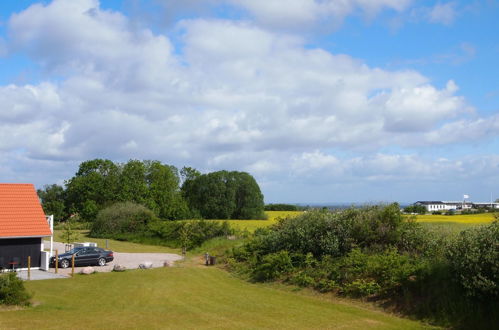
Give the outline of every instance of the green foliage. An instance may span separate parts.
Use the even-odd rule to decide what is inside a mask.
[[[79,234],[73,227],[71,220],[67,220],[63,225],[62,227],[63,233],[62,231],[63,242],[67,244],[71,244],[79,239]]]
[[[119,167],[110,160],[95,159],[81,163],[79,169],[73,178],[66,181],[66,206],[70,213],[78,213],[83,221],[93,221],[99,210],[110,205],[115,202],[118,195],[119,185]]]
[[[158,220],[152,211],[141,205],[130,202],[119,202],[100,211],[92,225],[91,231],[91,235],[97,237],[112,237],[118,234],[132,234],[145,232],[148,228],[148,224]]]
[[[175,247],[183,247],[190,249],[200,246],[209,239],[225,236],[233,234],[233,231],[227,222],[218,222],[202,220],[194,220],[190,221],[180,221],[154,222],[149,225],[148,232],[144,235],[152,239],[157,239],[165,244]]]
[[[6,274],[0,274],[0,305],[17,305],[26,306],[30,305],[30,300],[32,296],[25,288],[22,280],[18,278],[16,273],[10,273]]]
[[[59,222],[67,217],[67,214],[65,206],[65,192],[63,187],[55,184],[50,185],[45,185],[43,189],[37,190],[37,194],[41,200],[43,209],[46,215],[54,215],[54,221]]]
[[[361,295],[362,290],[359,285],[365,285],[370,290],[366,290],[367,295],[376,294],[387,293],[401,287],[404,282],[408,281],[410,276],[415,276],[421,272],[427,266],[416,258],[412,258],[407,255],[399,254],[396,249],[392,248],[380,253],[370,254],[362,252],[360,249],[354,249],[344,258],[337,263],[338,267],[338,272],[332,275],[335,280],[343,284],[345,294],[348,294],[352,288],[358,288],[353,295]],[[374,287],[378,288],[375,292],[371,292]],[[349,287],[353,283],[355,283],[353,287]]]
[[[485,299],[499,299],[499,221],[494,221],[491,225],[464,230],[450,247],[448,254],[449,261],[454,275],[459,284],[463,287],[469,296],[478,297]]]
[[[188,172],[182,187],[182,192],[184,197],[187,201],[189,206],[194,212],[198,212],[203,217],[209,219],[259,219],[264,218],[263,208],[264,210],[263,196],[258,185],[255,180],[250,174],[243,172],[235,172],[221,171],[200,175],[197,173],[192,173],[184,169],[184,172]]]
[[[126,164],[114,163],[109,160],[97,159],[83,162],[74,177],[66,181],[65,203],[68,210],[72,213],[78,214],[83,221],[94,221],[99,211],[117,202],[132,202],[143,205],[153,211],[158,217],[169,220],[191,218],[191,213],[186,202],[181,195],[179,186],[180,178],[178,171],[174,166],[166,165],[158,161],[151,161],[129,160]]]
[[[399,226],[403,223],[404,220],[397,203],[386,205],[374,205],[361,208],[351,208],[341,212],[341,216],[352,221],[351,235],[358,246],[383,249],[388,246],[396,244],[400,238]]]
[[[260,260],[254,260],[254,267],[251,276],[253,280],[260,281],[269,281],[277,279],[278,277],[291,271],[293,267],[290,256],[287,251],[279,251],[279,252],[266,255]]]
[[[334,291],[342,295],[380,299],[386,304],[412,315],[433,320],[439,325],[488,328],[497,321],[499,261],[499,222],[463,232],[453,243],[454,235],[445,235],[425,228],[411,218],[407,219],[402,218],[397,204],[371,206],[334,212],[319,210],[306,212],[295,218],[281,219],[276,225],[255,231],[254,236],[243,245],[232,249],[229,259],[231,271],[249,276],[256,281],[283,280],[295,285],[314,288],[322,292]]]
[[[266,204],[264,209],[266,210],[264,211],[299,211],[300,209],[298,206],[290,204]]]
[[[425,214],[426,212],[426,207],[422,205],[411,205],[404,208],[404,212],[406,213],[410,213]]]
[[[380,285],[373,280],[363,279],[358,279],[344,285],[343,292],[348,295],[355,297],[361,297],[373,295],[378,293],[381,289]]]

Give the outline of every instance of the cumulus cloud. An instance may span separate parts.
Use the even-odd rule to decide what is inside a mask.
[[[489,132],[490,137],[497,133],[497,119],[468,118],[474,112],[458,92],[458,86],[450,80],[444,88],[435,87],[423,74],[408,70],[392,71],[370,67],[360,60],[344,54],[334,54],[319,48],[309,50],[301,37],[281,32],[273,32],[248,22],[208,19],[187,19],[178,23],[176,28],[181,34],[179,49],[166,36],[135,26],[121,13],[101,9],[97,0],[57,0],[47,5],[34,5],[9,20],[10,46],[18,52],[24,53],[41,66],[47,76],[57,75],[57,80],[22,86],[14,85],[0,86],[0,152],[7,158],[17,155],[36,161],[58,161],[62,164],[73,164],[89,158],[102,157],[123,161],[130,158],[157,159],[178,165],[188,164],[206,170],[225,168],[249,170],[268,180],[285,175],[297,176],[304,171],[354,176],[399,175],[404,168],[427,174],[429,167],[410,156],[382,155],[345,159],[325,150],[345,150],[378,152],[382,148],[395,145],[402,147],[429,146],[462,142],[468,130]],[[345,6],[371,11],[387,7],[401,11],[410,2],[390,1],[359,1],[341,1]],[[296,15],[302,6],[333,6],[333,2],[296,1],[285,15]],[[262,2],[255,2],[252,6],[268,6]],[[0,166],[13,166],[4,160]],[[249,2],[240,1],[240,5],[250,6]],[[477,133],[476,139],[487,137]]]

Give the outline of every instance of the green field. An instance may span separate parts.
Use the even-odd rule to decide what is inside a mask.
[[[88,276],[78,275],[74,278],[27,282],[26,286],[34,295],[35,306],[21,310],[0,310],[0,329],[7,329],[168,329],[196,329],[203,328],[220,329],[287,329],[291,328],[308,329],[330,328],[353,329],[421,329],[425,327],[420,323],[400,318],[353,303],[313,295],[307,292],[293,292],[272,286],[252,284],[236,278],[223,270],[196,265],[178,267],[128,271],[123,273],[102,273]]]

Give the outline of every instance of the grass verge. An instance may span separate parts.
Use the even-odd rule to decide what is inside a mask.
[[[174,267],[149,270],[139,270],[120,273],[102,273],[91,276],[79,275],[72,279],[36,281],[26,283],[27,288],[35,293],[36,306],[22,310],[0,311],[1,328],[11,329],[69,329],[104,329],[117,328],[128,329],[132,328],[153,329],[189,329],[212,328],[222,329],[259,328],[294,328],[307,329],[330,328],[355,329],[367,328],[372,329],[422,329],[426,327],[420,323],[396,317],[385,313],[335,301],[327,301],[323,299],[293,292],[289,292],[262,285],[251,284],[236,278],[218,268],[192,267]]]

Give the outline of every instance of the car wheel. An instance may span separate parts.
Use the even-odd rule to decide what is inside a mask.
[[[65,259],[64,259],[60,261],[60,264],[61,268],[68,268],[69,266],[69,261]]]
[[[106,261],[105,258],[99,258],[98,261],[98,265],[101,266],[101,267],[106,265]]]

